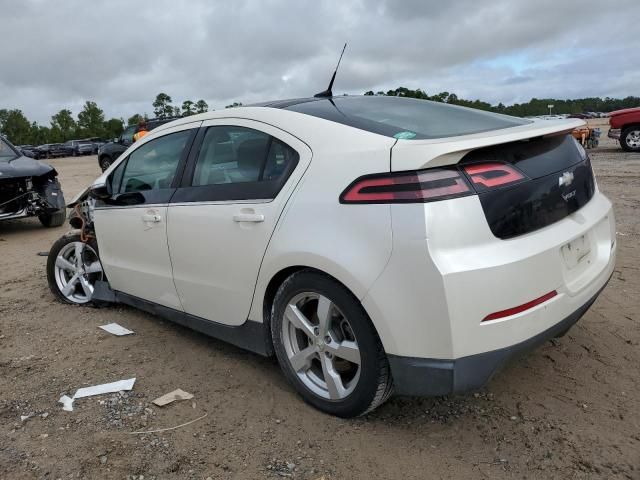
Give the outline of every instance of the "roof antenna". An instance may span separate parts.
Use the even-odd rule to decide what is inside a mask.
[[[337,64],[328,87],[325,91],[315,94],[314,97],[323,98],[329,98],[333,96],[332,89],[335,80],[336,74],[340,64],[343,55],[347,45],[347,43],[345,43]]]

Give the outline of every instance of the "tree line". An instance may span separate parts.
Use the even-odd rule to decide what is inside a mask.
[[[403,87],[392,90],[374,92],[370,90],[363,95],[371,96],[375,95],[382,96],[397,96],[422,99],[469,107],[487,111],[491,111],[520,117],[546,115],[549,113],[548,105],[554,105],[553,114],[568,114],[590,112],[610,112],[616,110],[640,106],[640,97],[630,96],[620,99],[607,97],[605,98],[593,97],[578,99],[569,99],[565,100],[549,98],[542,99],[532,98],[528,103],[516,103],[508,106],[501,103],[494,105],[484,101],[459,98],[455,93],[441,92],[433,95],[429,95],[421,89],[414,90]]]
[[[120,136],[125,126],[124,118],[105,118],[104,112],[94,101],[87,101],[75,119],[70,109],[63,109],[51,117],[49,127],[28,120],[21,110],[0,108],[0,133],[17,145],[27,144],[40,145],[46,143],[61,143],[71,139],[92,138],[109,139]],[[397,96],[429,100],[522,117],[548,114],[548,104],[554,104],[553,113],[564,114],[579,113],[591,111],[604,112],[640,106],[640,97],[630,96],[620,99],[607,97],[603,98],[595,97],[563,100],[550,98],[544,99],[533,98],[527,103],[516,103],[508,106],[501,103],[495,105],[479,100],[469,100],[458,97],[455,93],[443,92],[431,95],[420,89],[411,90],[402,86],[393,90],[373,92],[368,90],[364,95]],[[154,117],[162,119],[187,116],[207,112],[209,108],[207,102],[201,99],[196,101],[184,100],[181,105],[173,105],[171,96],[162,92],[157,95],[152,103]],[[127,119],[126,125],[134,125],[149,118],[147,114],[137,113]],[[224,108],[243,106],[241,102],[234,102]]]

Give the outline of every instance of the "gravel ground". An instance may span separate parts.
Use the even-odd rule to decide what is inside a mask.
[[[284,478],[320,480],[366,478],[640,478],[640,328],[640,248],[639,244],[640,154],[625,154],[607,138],[591,153],[600,188],[613,200],[618,223],[618,262],[612,281],[588,313],[565,337],[552,341],[509,366],[476,394],[428,399],[394,398],[365,419],[345,420],[329,417],[305,405],[281,376],[276,363],[127,307],[91,308],[65,306],[55,302],[47,287],[44,268],[46,259],[35,254],[46,250],[68,227],[46,230],[35,219],[0,224],[0,478],[227,479]],[[99,174],[95,157],[55,160],[68,199]],[[61,394],[72,394],[80,387],[134,377],[138,379],[132,391],[76,400],[73,413],[63,411],[57,401]],[[150,401],[178,387],[194,394],[194,399],[156,408]],[[114,321],[135,331],[135,336],[114,337],[96,327]],[[136,431],[173,427],[199,418],[183,428],[152,434],[130,434]]]

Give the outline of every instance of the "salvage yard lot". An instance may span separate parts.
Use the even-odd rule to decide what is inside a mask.
[[[473,394],[431,399],[394,398],[371,415],[351,421],[330,417],[304,404],[286,382],[274,360],[265,359],[127,307],[85,308],[56,304],[46,285],[44,251],[70,227],[43,229],[37,219],[0,223],[0,478],[221,478],[246,479],[259,478],[329,479],[358,478],[640,478],[640,155],[622,152],[604,133],[600,148],[590,151],[600,188],[613,201],[617,220],[618,259],[612,280],[592,308],[567,336],[544,345],[498,374],[484,390]],[[100,174],[95,156],[82,158],[63,158],[51,162],[58,169],[67,201]],[[133,391],[76,400],[73,412],[65,412],[57,402],[61,394],[73,394],[76,388],[137,377]],[[150,401],[178,387],[195,395],[194,399],[156,408]],[[115,337],[97,328],[113,321],[135,331],[135,335]],[[133,431],[163,429],[205,416],[183,428],[156,434],[130,435]]]

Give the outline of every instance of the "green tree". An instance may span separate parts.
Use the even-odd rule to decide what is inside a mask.
[[[123,119],[119,118],[112,118],[104,122],[104,138],[109,139],[115,138],[120,136],[124,129],[123,123],[124,123]]]
[[[232,108],[239,107],[243,105],[241,102],[234,102],[231,104],[224,107],[227,108]]]
[[[127,126],[136,125],[140,123],[140,121],[148,121],[148,117],[145,113],[145,115],[135,114],[127,119]]]
[[[194,108],[194,102],[190,100],[185,100],[182,105],[182,116],[189,116],[194,114],[195,113]]]
[[[8,138],[14,145],[28,144],[31,140],[31,124],[20,109],[14,109],[12,110],[3,110],[0,114],[0,132]]]
[[[76,123],[72,116],[72,112],[67,109],[62,109],[56,114],[51,117],[51,126],[56,127],[60,130],[61,134],[61,141],[65,141],[71,139],[75,134],[77,127]]]
[[[196,113],[204,113],[208,111],[208,104],[202,99],[201,99],[196,102],[195,106],[196,110]]]
[[[170,112],[168,116],[179,117],[181,116],[181,112],[180,107],[176,106],[175,107],[171,107],[172,109],[172,113]]]
[[[95,102],[87,100],[82,110],[78,115],[78,133],[85,137],[104,137],[104,112],[99,108]]]
[[[165,118],[173,114],[173,109],[171,106],[172,98],[168,95],[161,92],[156,97],[152,105],[154,108],[154,113],[157,118]]]

